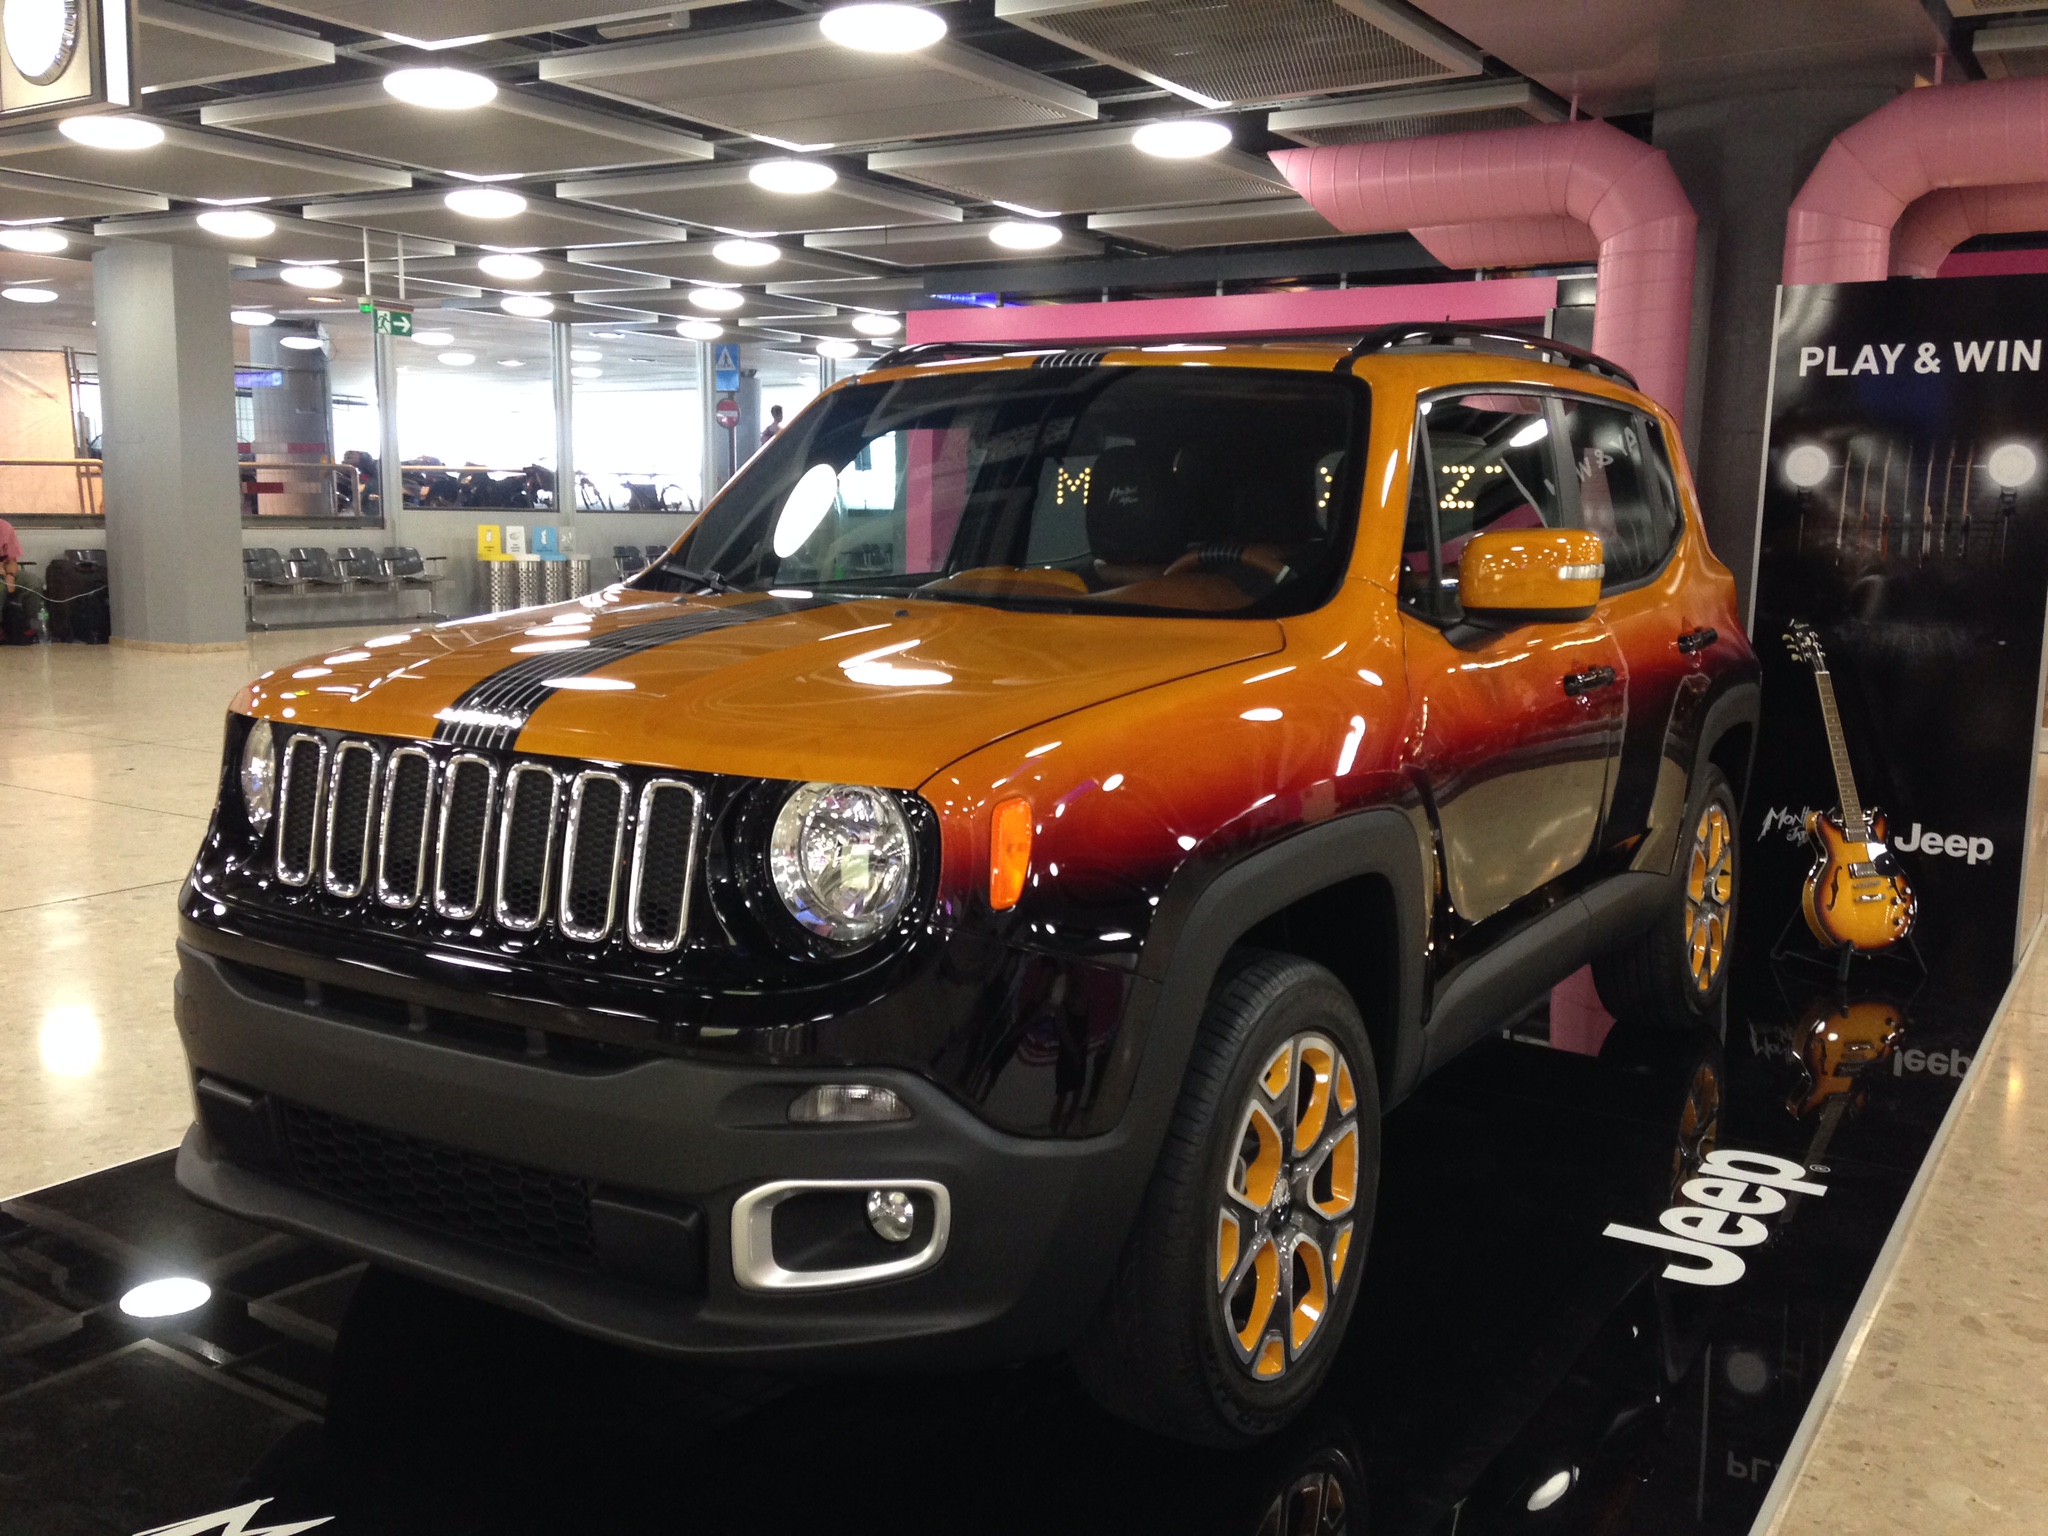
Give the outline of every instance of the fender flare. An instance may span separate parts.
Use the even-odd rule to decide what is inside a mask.
[[[1761,685],[1753,679],[1744,679],[1730,684],[1717,695],[1702,716],[1694,749],[1692,778],[1695,783],[1710,760],[1711,753],[1731,729],[1746,725],[1750,731],[1749,748],[1739,774],[1730,774],[1739,809],[1746,804],[1749,777],[1756,750],[1761,708]]]

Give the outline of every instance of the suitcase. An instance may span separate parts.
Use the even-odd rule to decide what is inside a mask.
[[[49,631],[51,640],[105,645],[110,640],[111,622],[105,555],[100,551],[68,550],[50,562],[46,570],[45,593],[49,611]]]

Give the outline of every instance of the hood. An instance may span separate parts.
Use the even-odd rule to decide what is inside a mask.
[[[616,588],[575,602],[377,637],[348,650],[269,672],[243,691],[235,707],[264,717],[375,735],[439,740],[534,753],[762,777],[848,781],[912,789],[948,763],[993,741],[1077,709],[1173,679],[1278,651],[1284,638],[1275,621],[1023,613],[957,603],[755,594],[683,599]]]

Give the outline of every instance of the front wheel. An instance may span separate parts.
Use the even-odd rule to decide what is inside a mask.
[[[1732,949],[1739,870],[1739,814],[1732,786],[1718,767],[1706,767],[1688,805],[1678,867],[1655,921],[1642,933],[1594,964],[1594,979],[1604,1005],[1619,1018],[1657,1027],[1688,1029],[1714,1020],[1724,993]]]
[[[1110,1294],[1074,1358],[1084,1384],[1109,1411],[1159,1433],[1211,1445],[1243,1444],[1279,1429],[1308,1401],[1328,1370],[1356,1296],[1374,1206],[1379,1158],[1379,1101],[1371,1047],[1351,996],[1330,971],[1294,956],[1247,951],[1233,955],[1210,998],[1177,1109],[1138,1222],[1127,1240]]]

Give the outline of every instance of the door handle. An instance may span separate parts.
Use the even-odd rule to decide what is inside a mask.
[[[1567,694],[1576,697],[1582,696],[1600,688],[1612,685],[1617,681],[1617,674],[1614,668],[1606,666],[1597,666],[1585,670],[1566,674],[1562,680],[1563,688]]]
[[[1714,645],[1718,639],[1718,631],[1711,627],[1700,627],[1680,636],[1676,642],[1677,648],[1683,653],[1689,655],[1695,654]]]

